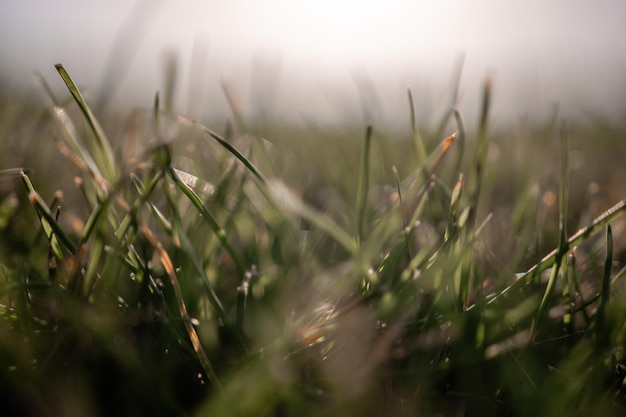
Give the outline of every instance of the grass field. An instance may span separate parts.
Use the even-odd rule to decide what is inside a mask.
[[[338,416],[452,416],[623,415],[626,410],[626,305],[622,278],[626,271],[624,127],[591,115],[586,121],[553,119],[546,123],[523,122],[496,132],[488,127],[492,84],[485,82],[478,129],[470,132],[454,108],[428,126],[417,126],[409,93],[406,129],[386,132],[374,126],[350,126],[332,131],[313,126],[306,128],[235,117],[216,126],[206,126],[163,107],[157,94],[153,108],[116,119],[95,115],[64,68],[56,67],[70,94],[57,98],[48,93],[45,109],[37,101],[0,96],[0,365],[1,415],[51,415]]]

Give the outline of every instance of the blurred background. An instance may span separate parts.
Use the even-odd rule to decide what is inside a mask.
[[[221,1],[112,0],[105,2],[91,0],[5,0],[0,3],[0,80],[5,88],[16,93],[38,88],[33,81],[33,74],[39,71],[57,92],[66,91],[52,65],[62,63],[92,101],[109,108],[150,107],[156,90],[164,90],[166,62],[175,63],[173,109],[202,120],[223,118],[230,111],[222,89],[226,86],[244,115],[297,124],[335,125],[348,122],[384,124],[408,123],[407,86],[412,88],[419,120],[432,120],[449,100],[455,73],[462,67],[459,95],[460,108],[470,125],[476,120],[482,80],[489,75],[494,79],[493,123],[500,124],[551,117],[558,102],[560,114],[580,121],[598,114],[621,122],[626,116],[626,5],[623,0],[580,1],[554,0],[499,1],[495,0],[387,1],[369,0],[349,1],[243,0]]]

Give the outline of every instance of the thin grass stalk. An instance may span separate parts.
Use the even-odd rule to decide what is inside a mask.
[[[357,220],[358,224],[357,231],[357,241],[360,243],[363,239],[363,226],[368,197],[369,187],[370,163],[369,165],[371,139],[373,130],[371,126],[367,126],[362,156],[356,203],[358,216]]]
[[[577,280],[575,268],[575,258],[572,254],[568,254],[567,261],[563,263],[563,277],[564,275],[563,283],[562,296],[564,308],[564,312],[562,320],[563,328],[565,334],[569,335],[573,334],[574,328],[574,316],[573,309],[575,302],[574,296],[576,287],[575,281]]]
[[[595,303],[599,300],[602,295],[600,290],[594,296],[590,297],[582,302],[579,307],[575,310],[576,312],[581,311],[586,314],[586,308]],[[626,274],[626,265],[621,270],[614,275],[610,282],[611,287],[621,280]],[[588,319],[588,316],[585,317]]]
[[[193,325],[183,298],[180,285],[171,259],[160,241],[146,225],[141,225],[140,230],[147,240],[157,252],[162,265],[170,280],[179,309],[179,314],[182,319],[190,341],[195,352],[207,376],[216,389],[222,394],[225,394],[224,390],[204,349],[201,344],[200,339]]]
[[[0,170],[0,179],[3,179],[13,177],[21,177],[22,174],[27,174],[31,172],[31,169],[27,168],[13,168],[9,169],[6,169]]]
[[[484,83],[478,135],[476,148],[473,167],[472,185],[473,189],[470,198],[470,216],[469,220],[471,225],[475,225],[477,220],[476,217],[480,196],[484,172],[484,167],[489,143],[488,130],[488,116],[490,108],[491,94],[492,86],[490,77]]]
[[[160,210],[150,201],[149,197],[160,181],[163,177],[163,171],[159,170],[156,176],[152,178],[147,188],[146,188],[141,180],[135,175],[131,173],[131,178],[140,196],[131,209],[130,213],[123,219],[120,225],[119,231],[124,231],[130,223],[131,215],[133,213],[137,213],[139,206],[139,202],[143,201],[146,206],[160,226],[168,235],[172,236],[172,226],[170,222]]]
[[[536,275],[542,272],[554,263],[557,254],[563,250],[568,250],[580,244],[596,233],[601,230],[621,214],[626,211],[626,198],[613,206],[595,219],[591,224],[586,227],[581,229],[569,238],[566,243],[565,248],[559,248],[555,249],[546,255],[537,263],[530,268],[524,273],[517,275],[515,282],[504,289],[490,299],[488,303],[492,303],[498,300],[506,297],[509,293],[513,293],[531,282]]]
[[[416,117],[413,98],[412,93],[410,87],[407,90],[410,112],[410,117],[411,131],[417,162],[417,166],[422,167],[426,159],[426,151],[422,137],[416,123]]]
[[[448,104],[436,130],[435,129],[436,137],[440,137],[443,134],[451,116],[458,103],[458,96],[464,61],[464,55],[461,54],[457,56],[450,80],[451,92]]]
[[[453,165],[454,167],[452,172],[457,173],[461,168],[462,161],[465,154],[466,133],[464,120],[462,115],[459,110],[455,108],[453,113],[457,127],[458,134],[457,137],[457,145],[454,145],[458,148],[457,155],[457,159]]]
[[[606,253],[600,299],[596,315],[596,342],[598,347],[602,348],[606,346],[610,335],[610,328],[608,322],[608,304],[610,299],[611,277],[613,258],[613,243],[612,230],[610,225],[607,225],[606,240]]]
[[[400,208],[400,212],[402,220],[403,230],[403,239],[405,243],[406,247],[406,252],[407,260],[410,260],[413,256],[413,252],[411,242],[409,238],[409,227],[406,216],[404,202],[400,180],[398,171],[396,167],[392,165],[392,172],[394,176],[396,190],[398,197],[398,201]]]
[[[173,218],[173,233],[177,236],[183,250],[186,255],[190,260],[196,272],[200,275],[208,293],[209,301],[224,324],[228,329],[234,332],[238,340],[241,349],[245,351],[245,344],[242,336],[239,331],[233,330],[232,320],[226,311],[219,297],[215,291],[202,265],[195,252],[195,250],[188,235],[184,229],[180,213],[175,203],[172,195],[167,193],[167,200],[171,210]],[[241,275],[245,276],[245,270]]]
[[[559,133],[560,151],[560,175],[559,206],[559,250],[556,255],[552,273],[550,277],[540,304],[535,320],[531,329],[531,340],[535,338],[537,328],[547,313],[552,301],[553,294],[559,274],[559,270],[562,266],[563,259],[569,249],[567,242],[567,210],[569,202],[569,156],[568,133],[563,122]]]
[[[153,176],[152,176],[146,186],[137,175],[131,173],[130,177],[134,184],[139,194],[139,198],[135,199],[133,206],[130,207],[127,216],[138,212],[142,204],[149,200],[150,197],[156,188],[161,182],[165,176],[165,170],[158,168],[157,169]],[[120,235],[124,234],[130,219],[125,217],[120,223],[120,225],[116,233]]]

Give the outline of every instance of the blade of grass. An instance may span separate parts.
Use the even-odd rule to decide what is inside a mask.
[[[581,229],[569,238],[566,243],[565,248],[557,248],[552,251],[525,272],[521,274],[517,275],[515,282],[501,291],[490,299],[488,303],[492,303],[502,298],[506,297],[509,293],[513,293],[532,281],[535,275],[543,271],[553,264],[558,253],[566,248],[568,250],[580,244],[596,233],[601,230],[621,214],[626,211],[626,198],[617,203],[594,220],[591,224],[586,227]]]
[[[0,170],[0,179],[2,179],[14,177],[21,177],[22,173],[27,174],[31,172],[31,170],[27,168],[11,168],[13,169],[8,169]]]
[[[102,128],[84,99],[78,88],[67,71],[65,69],[62,64],[56,64],[55,67],[75,100],[93,132],[97,147],[101,153],[106,174],[106,178],[111,182],[114,182],[117,174],[114,156],[110,143]]]
[[[466,134],[464,121],[462,116],[459,110],[455,108],[453,113],[455,118],[458,134],[456,147],[458,148],[457,153],[457,159],[453,165],[454,167],[452,172],[457,173],[461,169],[461,165],[465,151]]]
[[[559,249],[555,257],[554,266],[547,285],[533,324],[531,328],[530,338],[531,342],[536,336],[537,329],[551,305],[553,293],[556,285],[556,281],[559,275],[559,270],[562,265],[563,258],[569,249],[567,242],[567,209],[569,202],[569,156],[568,133],[565,124],[563,123],[559,132],[561,170],[560,175],[559,208]]]
[[[140,200],[144,201],[146,205],[159,225],[168,235],[172,236],[172,226],[170,222],[160,210],[150,201],[149,197],[152,191],[160,181],[162,175],[155,177],[148,187],[147,189],[140,179],[135,175],[131,175],[131,179],[140,195]],[[134,205],[130,212],[136,212]]]
[[[232,258],[237,270],[241,277],[244,276],[246,269],[242,260],[239,255],[234,249],[227,237],[225,231],[218,223],[214,216],[209,211],[199,197],[177,174],[173,167],[170,167],[168,174],[174,183],[185,195],[203,217],[222,245]]]
[[[180,285],[171,259],[160,241],[147,226],[142,224],[140,227],[142,233],[147,240],[157,252],[162,265],[170,280],[179,309],[179,314],[182,319],[190,341],[203,369],[211,382],[220,393],[224,395],[224,390],[204,349],[201,344],[200,339],[193,325],[183,298]]]
[[[455,65],[453,69],[450,84],[452,89],[449,102],[438,126],[435,131],[436,135],[435,137],[440,137],[444,132],[451,115],[458,104],[458,94],[464,62],[464,55],[461,54],[456,57]]]
[[[67,236],[52,214],[49,208],[43,200],[35,190],[28,176],[22,172],[21,177],[29,193],[29,200],[35,209],[42,225],[45,234],[51,245],[55,255],[60,262],[64,257],[60,245],[61,243],[71,253],[75,253],[77,248],[76,244]]]
[[[181,246],[184,252],[189,258],[195,270],[200,276],[207,290],[210,302],[218,315],[226,327],[233,332],[239,343],[241,350],[246,351],[245,343],[239,330],[233,324],[220,299],[214,289],[207,275],[205,270],[195,252],[196,252],[188,235],[184,228],[180,212],[170,192],[166,194],[168,204],[173,217],[173,234],[178,237]],[[245,276],[245,270],[240,276]]]
[[[410,88],[408,88],[407,93],[409,102],[410,112],[410,116],[411,132],[417,160],[417,166],[422,167],[426,159],[426,150],[423,141],[422,137],[417,126],[416,119],[413,96]]]
[[[364,220],[368,197],[369,185],[369,174],[370,166],[369,162],[370,156],[370,148],[372,133],[372,127],[368,125],[366,132],[361,164],[357,194],[357,199],[356,203],[358,216],[357,240],[360,244],[363,238],[363,226]]]
[[[87,265],[82,286],[76,289],[82,292],[83,297],[88,298],[92,289],[96,284],[97,277],[102,269],[101,261],[105,252],[105,242],[100,236],[96,236],[93,240],[93,244],[90,246],[89,261]]]
[[[246,167],[262,184],[266,184],[266,180],[262,174],[252,162],[233,146],[219,135],[210,129],[198,122],[187,117],[179,115],[177,119],[205,133],[216,141],[229,152],[245,165]]]
[[[610,225],[607,225],[606,240],[606,253],[603,277],[599,303],[596,315],[596,342],[598,347],[602,348],[606,347],[610,334],[610,330],[608,322],[608,312],[607,310],[610,297],[611,277],[613,258],[613,243],[612,230]]]
[[[484,172],[484,167],[489,143],[488,128],[488,118],[490,107],[492,84],[491,79],[488,77],[484,84],[483,91],[482,106],[481,111],[477,144],[474,160],[474,169],[471,183],[473,188],[470,197],[470,213],[469,224],[473,227],[477,221],[476,217],[476,213],[480,199],[480,195]]]

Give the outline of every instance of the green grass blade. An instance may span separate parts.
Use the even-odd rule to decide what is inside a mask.
[[[410,88],[408,88],[407,91],[408,98],[410,110],[410,116],[411,132],[417,160],[417,166],[422,167],[426,159],[426,151],[421,134],[417,126],[416,119],[413,96]]]
[[[453,163],[454,168],[452,172],[457,173],[461,168],[462,161],[465,154],[466,132],[464,120],[459,110],[454,108],[453,116],[454,115],[457,127],[458,135],[456,142],[457,154],[457,158],[454,164]]]
[[[171,167],[169,172],[169,176],[177,187],[181,190],[203,217],[218,239],[223,247],[229,254],[232,258],[239,274],[242,278],[245,273],[246,269],[243,261],[228,239],[225,231],[218,223],[214,216],[208,210],[200,198],[178,175],[175,170]]]
[[[567,250],[580,244],[601,230],[621,214],[626,211],[626,198],[617,203],[594,220],[591,224],[586,227],[581,229],[568,239],[566,245]],[[515,282],[501,291],[495,296],[491,298],[490,303],[504,297],[509,293],[515,292],[532,281],[534,275],[542,272],[554,263],[556,257],[562,249],[557,248],[552,251],[525,272],[517,276]]]
[[[56,64],[55,67],[63,80],[87,121],[94,135],[97,147],[101,153],[106,174],[107,181],[115,182],[117,173],[114,155],[109,141],[102,128],[84,99],[80,91],[69,74],[65,69],[62,64]]]
[[[476,221],[476,213],[480,199],[480,196],[489,141],[488,130],[488,117],[490,108],[492,87],[491,83],[491,79],[488,78],[485,82],[483,90],[482,106],[481,110],[478,137],[475,154],[472,176],[472,192],[470,198],[470,225],[474,225]]]
[[[553,293],[556,286],[556,282],[559,276],[559,271],[562,265],[563,259],[569,248],[567,240],[567,209],[569,202],[569,148],[567,131],[564,124],[559,132],[561,169],[560,176],[559,207],[559,248],[555,258],[554,266],[536,316],[531,329],[531,341],[536,335],[537,329],[551,305]]]
[[[363,152],[362,156],[356,203],[358,216],[357,242],[361,242],[363,238],[363,225],[368,198],[369,186],[370,166],[369,162],[370,156],[370,148],[372,133],[372,127],[368,125],[366,132]]]
[[[611,276],[613,261],[613,239],[611,226],[608,224],[606,235],[606,253],[600,299],[596,315],[596,342],[600,348],[606,347],[610,334],[610,330],[608,322],[608,305],[610,298]]]
[[[219,297],[215,291],[196,253],[196,251],[187,233],[184,228],[180,214],[170,194],[168,200],[173,216],[173,232],[178,238],[184,253],[190,260],[195,271],[200,275],[208,293],[210,303],[226,327],[233,332],[238,342],[241,349],[245,351],[245,344],[242,336],[235,326],[234,326]]]
[[[206,133],[210,137],[216,141],[230,153],[243,163],[246,167],[261,183],[266,184],[266,180],[262,174],[252,162],[231,144],[219,135],[210,129],[198,122],[187,117],[179,115],[177,119],[197,129]]]
[[[448,104],[445,109],[445,111],[435,131],[436,137],[442,136],[448,123],[450,118],[458,104],[459,89],[464,63],[464,56],[462,54],[456,57],[455,65],[452,72],[450,84],[451,88],[451,92]]]
[[[21,177],[29,193],[29,199],[36,211],[42,225],[45,234],[50,243],[55,256],[60,262],[64,257],[60,245],[61,244],[67,248],[71,254],[76,252],[77,246],[67,235],[51,213],[49,208],[38,193],[36,192],[30,179],[25,173],[21,173]]]
[[[155,249],[158,255],[162,265],[170,280],[179,309],[179,314],[182,319],[190,341],[203,369],[209,379],[218,391],[223,394],[223,388],[205,351],[200,341],[200,339],[193,325],[183,298],[181,288],[171,259],[161,243],[147,226],[141,225],[141,231],[148,241]]]

